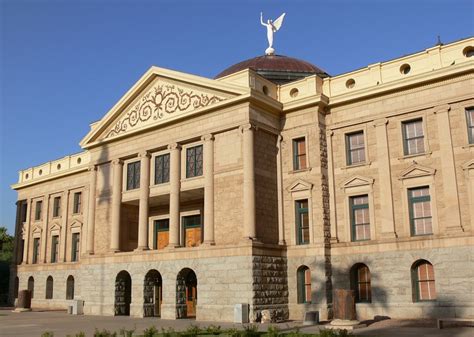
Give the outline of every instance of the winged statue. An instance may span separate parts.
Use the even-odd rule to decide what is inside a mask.
[[[266,55],[274,55],[275,51],[273,47],[273,39],[274,33],[278,31],[281,27],[286,13],[284,13],[277,18],[277,19],[273,21],[268,19],[266,24],[263,20],[263,14],[261,11],[261,17],[260,15],[261,23],[261,24],[267,28],[267,37],[269,45],[265,52]]]

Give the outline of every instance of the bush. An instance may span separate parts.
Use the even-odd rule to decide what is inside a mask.
[[[244,330],[242,336],[247,337],[257,337],[260,335],[258,331],[258,326],[254,324],[250,324],[246,326],[245,325]]]
[[[45,331],[47,332],[43,332],[41,335],[41,337],[54,337],[54,333],[50,331]]]
[[[111,332],[108,330],[104,329],[101,331],[100,331],[96,328],[94,333],[94,337],[117,337],[117,333],[115,332]]]
[[[209,325],[205,330],[208,334],[217,335],[219,335],[223,333],[222,329],[221,331],[221,326]]]
[[[319,336],[322,337],[345,337],[353,335],[347,331],[349,330],[343,329],[342,330],[336,329],[338,330],[324,329],[326,330],[321,330]]]
[[[267,330],[267,334],[266,332],[265,336],[272,337],[277,337],[281,336],[280,331],[281,330],[277,327],[272,325],[270,325]]]
[[[134,333],[136,328],[135,328],[131,330],[126,330],[125,328],[121,328],[119,332],[119,335],[125,337],[133,337],[133,333]]]
[[[158,335],[158,331],[155,326],[151,326],[151,327],[144,330],[143,333],[143,337],[155,337],[153,336]]]
[[[81,331],[82,332],[77,333],[74,335],[68,335],[65,337],[86,337],[85,333]]]

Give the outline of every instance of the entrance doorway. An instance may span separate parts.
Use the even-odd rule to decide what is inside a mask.
[[[122,271],[117,274],[115,285],[115,316],[130,316],[131,291],[131,279],[130,274],[126,271]]]
[[[186,268],[179,272],[177,279],[177,288],[176,298],[177,318],[196,318],[197,293],[197,279],[196,275],[192,269]]]
[[[144,317],[161,317],[162,291],[162,279],[160,273],[156,270],[151,270],[145,275],[144,286]]]

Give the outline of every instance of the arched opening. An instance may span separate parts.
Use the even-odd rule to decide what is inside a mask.
[[[298,303],[311,303],[311,274],[310,270],[307,266],[303,265],[297,269],[297,299]]]
[[[74,299],[75,285],[75,281],[73,276],[71,275],[69,275],[67,279],[66,286],[66,299],[70,300]]]
[[[151,270],[145,275],[144,286],[144,317],[161,317],[162,290],[162,278],[160,274],[157,270]]]
[[[437,295],[435,285],[435,280],[434,269],[431,263],[425,260],[417,260],[412,266],[411,271],[412,279],[412,283],[413,301],[416,302],[427,301],[431,301],[436,300]]]
[[[31,298],[35,297],[34,296],[34,279],[31,275],[28,280],[27,287],[27,288],[30,292],[31,294]]]
[[[48,299],[52,299],[53,297],[53,277],[49,275],[46,281],[46,293],[45,298]]]
[[[178,273],[176,287],[176,300],[177,318],[192,318],[196,317],[197,295],[197,279],[196,275],[194,271],[188,268],[184,268]]]
[[[19,288],[19,278],[17,277],[15,277],[14,290],[14,298],[18,298]]]
[[[369,304],[371,301],[371,277],[369,268],[365,264],[361,263],[357,263],[351,268],[350,275],[351,285],[351,289],[354,290],[355,296],[355,302],[358,303],[364,302]]]
[[[126,271],[120,271],[117,275],[115,282],[115,316],[130,316],[131,291],[131,278],[130,274]]]

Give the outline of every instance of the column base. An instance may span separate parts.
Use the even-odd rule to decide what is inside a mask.
[[[213,241],[206,241],[202,242],[201,246],[215,246],[215,242]]]
[[[108,252],[115,253],[120,252],[120,249],[112,248],[108,250],[110,251]]]
[[[178,244],[169,244],[163,249],[166,250],[171,250],[182,247]]]
[[[137,247],[134,251],[135,252],[139,252],[149,250],[149,247],[145,246],[141,247]]]
[[[287,245],[286,241],[285,240],[281,240],[277,243],[280,245]]]
[[[86,255],[94,255],[94,251],[86,251]]]

